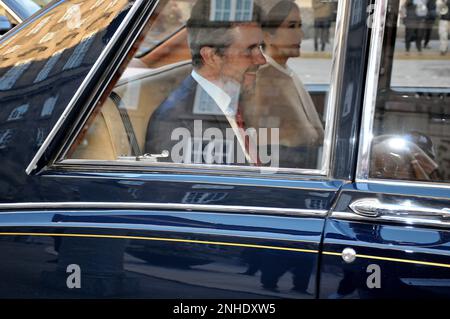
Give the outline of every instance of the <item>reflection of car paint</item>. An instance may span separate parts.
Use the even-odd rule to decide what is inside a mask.
[[[450,296],[448,282],[450,266],[448,260],[449,238],[445,222],[441,228],[425,227],[365,218],[350,210],[349,205],[358,199],[375,198],[398,206],[407,202],[428,207],[448,207],[448,190],[358,183],[351,183],[356,148],[348,142],[358,139],[359,103],[347,103],[343,118],[338,120],[336,156],[339,160],[333,168],[330,180],[282,176],[271,179],[251,176],[205,174],[201,171],[181,174],[135,170],[131,172],[76,169],[70,166],[45,166],[58,147],[52,144],[38,165],[38,171],[26,176],[25,169],[61,115],[112,37],[124,16],[119,16],[115,22],[97,31],[80,64],[72,63],[73,68],[62,69],[77,49],[68,46],[59,57],[32,60],[29,67],[2,67],[0,75],[12,81],[0,91],[1,110],[0,149],[0,210],[0,253],[4,262],[0,263],[0,296],[7,297],[135,297],[259,298],[264,297],[308,298],[315,297],[328,298],[338,292],[341,296],[366,298],[387,297]],[[364,70],[355,66],[364,65],[365,47],[359,45],[359,49],[349,46],[345,62],[355,67],[346,69],[343,79],[343,96],[362,95],[364,88],[354,84],[364,82]],[[82,290],[70,290],[65,286],[67,264],[78,263],[84,273]],[[365,287],[369,264],[379,264],[383,275],[381,290]],[[351,28],[348,37],[366,43],[365,23]],[[341,252],[351,246],[357,252],[355,261],[347,264],[342,260]],[[77,120],[83,108],[83,102],[65,114],[69,122]],[[37,77],[50,61],[56,61],[46,76]],[[99,80],[93,77],[84,90],[90,93]],[[66,136],[58,136],[55,143],[66,143]],[[364,14],[364,8],[353,4],[352,9]],[[23,109],[25,99],[30,106]]]

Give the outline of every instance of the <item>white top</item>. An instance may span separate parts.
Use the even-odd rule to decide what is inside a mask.
[[[236,115],[240,93],[240,84],[231,81],[227,83],[218,82],[214,83],[208,80],[193,70],[191,74],[194,79],[201,87],[214,101],[220,109],[221,113],[217,114],[214,110],[208,110],[211,112],[205,112],[202,114],[224,115],[228,121],[244,153],[247,160],[251,163],[251,159],[245,148],[245,143],[242,137],[244,133],[240,131],[236,121]],[[196,105],[194,105],[194,112],[195,114]]]

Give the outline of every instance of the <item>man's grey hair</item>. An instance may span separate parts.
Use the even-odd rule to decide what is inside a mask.
[[[188,42],[192,57],[192,63],[194,68],[199,68],[203,66],[203,60],[200,51],[203,47],[210,47],[215,49],[218,54],[223,55],[226,48],[230,46],[234,41],[232,31],[234,27],[245,24],[252,24],[256,23],[261,25],[261,12],[260,7],[253,3],[253,10],[251,16],[244,20],[237,20],[227,21],[211,19],[211,8],[212,0],[198,0],[192,9],[190,18],[187,22],[188,38]]]

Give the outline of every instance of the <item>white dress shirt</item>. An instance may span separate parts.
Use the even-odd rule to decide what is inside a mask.
[[[193,70],[191,74],[194,79],[208,95],[212,98],[219,108],[222,114],[219,114],[225,116],[229,123],[247,160],[251,163],[251,158],[246,150],[243,138],[243,134],[237,124],[236,119],[236,115],[240,93],[240,85],[235,82],[221,83],[214,83],[208,80]]]

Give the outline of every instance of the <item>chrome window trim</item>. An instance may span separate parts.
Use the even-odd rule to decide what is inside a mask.
[[[259,172],[263,176],[267,177],[274,176],[278,176],[281,174],[288,174],[303,175],[323,177],[322,171],[318,169],[307,169],[285,168],[277,167],[277,168],[253,166],[224,165],[216,164],[195,164],[173,163],[169,163],[161,162],[151,163],[143,161],[117,161],[112,160],[108,161],[100,160],[72,159],[66,159],[57,162],[58,166],[63,165],[96,166],[103,165],[110,166],[110,169],[117,168],[123,169],[130,166],[144,168],[150,170],[156,168],[178,171],[182,169],[192,169],[208,171],[214,171],[221,170],[225,172],[233,172],[252,173]]]
[[[12,16],[16,19],[19,24],[23,22],[23,20],[10,8],[2,1],[0,0],[0,6],[1,6]]]
[[[373,28],[370,41],[369,60],[367,71],[365,92],[364,93],[363,112],[360,135],[359,150],[356,173],[356,180],[367,180],[369,175],[370,149],[373,136],[372,135],[373,126],[377,97],[378,83],[383,45],[388,0],[378,0],[375,4],[374,18],[372,23]]]
[[[353,212],[335,211],[331,213],[330,218],[341,220],[354,221],[372,223],[381,223],[385,222],[405,225],[412,226],[426,226],[446,228],[450,228],[450,221],[435,220],[431,219],[426,219],[417,217],[397,216],[381,216],[376,218],[363,216]]]
[[[97,60],[70,101],[53,128],[35,155],[26,169],[25,171],[29,176],[37,167],[37,163],[41,158],[57,134],[61,129],[68,115],[72,110],[81,95],[83,90],[87,87],[94,73],[98,71],[99,67],[104,61],[112,46],[115,45],[126,26],[141,6],[141,4],[146,2],[146,0],[136,0],[116,31],[109,42],[105,47]],[[160,0],[156,0],[153,6],[157,6]]]
[[[25,210],[52,209],[56,210],[61,209],[104,209],[125,210],[129,209],[144,210],[148,210],[152,209],[159,210],[201,211],[231,213],[241,213],[279,215],[326,217],[328,210],[321,210],[299,209],[271,207],[242,206],[228,205],[213,205],[191,204],[167,203],[146,203],[138,202],[134,203],[120,202],[28,202],[26,203],[4,203],[0,204],[0,211],[11,210]],[[0,212],[0,214],[10,213],[12,212]]]
[[[336,35],[334,43],[332,64],[331,69],[330,87],[329,88],[326,109],[325,134],[322,158],[321,173],[328,176],[330,172],[334,140],[337,115],[336,113],[337,109],[338,97],[341,91],[345,58],[345,51],[347,40],[347,30],[349,29],[350,17],[349,6],[350,8],[350,1],[344,0],[340,0],[338,3],[338,7],[336,19]]]
[[[373,27],[370,46],[369,62],[367,72],[365,94],[363,106],[363,113],[360,137],[359,150],[355,182],[407,186],[413,186],[450,189],[450,185],[436,182],[415,181],[411,181],[391,179],[375,179],[369,177],[370,163],[370,152],[373,135],[373,127],[376,110],[376,106],[378,83],[381,61],[385,28],[388,0],[378,0],[375,5],[375,9]]]
[[[326,177],[330,177],[330,170],[332,155],[338,95],[339,95],[342,81],[342,73],[345,56],[345,45],[347,38],[346,32],[350,20],[349,11],[350,1],[341,0],[338,5],[338,8],[335,33],[336,35],[334,45],[331,72],[331,79],[326,107],[326,114],[325,133],[321,165],[320,169],[303,169],[277,168],[277,170],[297,175],[318,175]],[[144,0],[139,0],[125,18],[118,30],[95,64],[93,68],[85,79],[56,124],[26,169],[26,173],[30,175],[36,167],[37,163],[57,133],[61,128],[64,121],[78,99],[81,92],[91,77],[93,72],[103,60],[106,53],[117,40],[117,36],[129,20],[136,9]],[[254,172],[247,166],[239,166],[233,167],[222,165],[210,165],[210,168],[201,163],[200,169],[204,168],[211,169],[226,169],[232,171],[243,171]],[[160,167],[160,163],[147,163],[145,167]],[[274,169],[269,167],[257,167],[256,170],[270,171]],[[178,164],[178,167],[190,168],[183,164]],[[67,164],[67,160],[56,162]],[[155,7],[159,4],[159,0],[155,1]],[[91,160],[94,162],[98,165],[98,161]],[[117,165],[117,161],[112,162]],[[176,165],[178,163],[171,163]]]
[[[356,182],[361,183],[379,184],[383,185],[398,186],[409,186],[409,187],[413,186],[431,188],[450,189],[450,185],[448,184],[444,184],[444,182],[440,183],[435,182],[415,181],[395,180],[379,179],[367,178],[369,179],[362,180],[356,179]]]
[[[69,174],[65,172],[61,174],[60,170],[56,171],[49,170],[42,174],[42,176],[56,178],[64,178],[91,179],[100,178],[103,180],[116,180],[119,178],[126,178],[126,180],[138,181],[177,182],[209,185],[234,186],[246,186],[253,187],[289,189],[336,193],[342,185],[333,186],[333,183],[351,183],[339,180],[327,181],[311,178],[303,178],[299,179],[289,176],[276,176],[278,179],[267,179],[261,176],[251,178],[247,175],[236,175],[234,171],[232,176],[223,174],[217,174],[217,172],[211,172],[214,177],[214,182],[211,181],[211,177],[207,174],[195,174],[189,171],[185,171],[174,173],[171,171],[151,171],[156,174],[148,174],[144,173],[140,170],[136,173],[130,170],[124,173],[121,169],[116,172],[112,171],[99,171],[98,167],[93,167],[91,172],[84,169],[78,171],[72,170]]]

